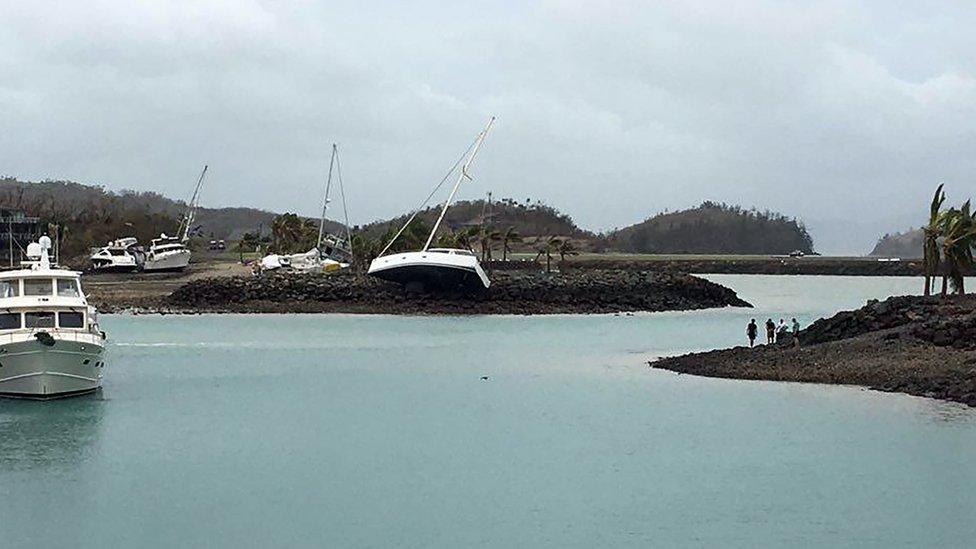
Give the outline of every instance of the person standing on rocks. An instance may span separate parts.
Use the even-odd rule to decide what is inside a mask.
[[[773,344],[775,341],[775,330],[776,326],[770,317],[765,323],[767,339],[767,344]]]
[[[784,319],[781,318],[777,330],[776,339],[777,343],[785,341],[787,335],[789,331],[788,327]]]
[[[749,345],[751,349],[754,345],[758,334],[758,327],[755,319],[751,319],[750,323],[748,325],[746,330],[747,336],[749,340]]]
[[[791,319],[792,337],[792,342],[794,347],[799,347],[799,337],[800,325],[795,317]]]

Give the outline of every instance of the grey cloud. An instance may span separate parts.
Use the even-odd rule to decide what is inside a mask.
[[[956,199],[972,192],[976,137],[970,121],[976,112],[976,62],[973,58],[975,9],[963,6],[924,7],[886,2],[681,2],[646,4],[642,2],[441,3],[266,3],[262,2],[142,3],[103,1],[91,3],[8,3],[0,6],[6,32],[0,38],[0,172],[27,178],[64,178],[184,196],[204,161],[214,170],[203,201],[209,205],[247,205],[312,214],[333,139],[341,143],[351,211],[357,223],[388,216],[414,206],[491,114],[499,115],[499,124],[465,194],[544,198],[593,230],[625,225],[665,208],[685,207],[709,198],[779,210],[806,220],[824,251],[865,252],[880,233],[920,223],[933,184],[944,180]]]

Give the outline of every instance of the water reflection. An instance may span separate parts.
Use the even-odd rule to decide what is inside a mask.
[[[96,452],[101,433],[102,418],[106,402],[99,391],[91,395],[47,402],[0,399],[0,471],[11,471],[74,466],[89,459]]]

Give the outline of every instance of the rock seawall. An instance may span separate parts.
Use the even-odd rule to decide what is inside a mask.
[[[159,304],[160,308],[176,311],[237,312],[335,312],[401,314],[536,314],[687,310],[729,306],[749,307],[732,290],[700,278],[683,274],[588,269],[561,273],[517,272],[497,272],[492,274],[492,287],[482,294],[467,296],[404,292],[403,287],[368,277],[348,274],[334,275],[271,274],[255,277],[227,277],[196,280],[181,286]]]

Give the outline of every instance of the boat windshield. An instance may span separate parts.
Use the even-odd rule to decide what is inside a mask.
[[[155,246],[153,251],[157,252],[175,251],[185,249],[185,247],[181,244],[162,244],[164,245]]]
[[[58,313],[58,324],[60,328],[84,328],[84,315],[79,312],[71,312],[63,311]]]
[[[24,296],[48,296],[52,295],[53,287],[51,279],[28,279],[30,278],[24,280]]]
[[[0,283],[0,298],[5,298],[18,297],[20,293],[20,280],[2,280]]]
[[[77,281],[75,279],[67,278],[57,278],[57,295],[60,297],[80,297]]]
[[[442,253],[452,254],[459,255],[474,256],[475,254],[468,250],[457,249],[443,248],[432,248],[428,250],[429,252]]]
[[[27,328],[51,328],[55,327],[55,316],[54,312],[42,311],[36,311],[32,312],[25,312],[24,315],[25,324]]]
[[[0,330],[12,330],[21,329],[22,326],[21,313],[2,313],[0,316]]]

